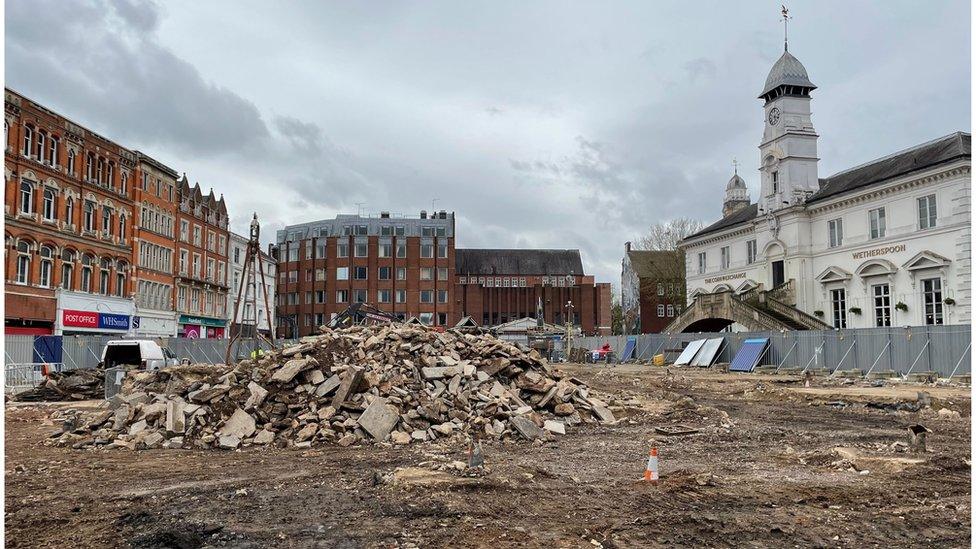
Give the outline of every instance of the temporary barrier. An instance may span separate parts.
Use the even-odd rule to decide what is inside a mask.
[[[691,341],[674,362],[675,365],[689,365],[700,350],[707,340],[703,339]]]
[[[704,344],[694,358],[690,364],[694,366],[705,367],[711,366],[718,354],[724,342],[724,338],[711,338],[706,340]]]
[[[729,367],[729,371],[750,372],[756,367],[767,350],[769,343],[769,338],[746,339]]]

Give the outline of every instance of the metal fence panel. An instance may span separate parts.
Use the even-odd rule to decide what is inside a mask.
[[[636,359],[648,361],[656,354],[664,354],[666,362],[672,362],[689,342],[697,339],[722,337],[725,343],[716,361],[728,363],[740,349],[744,340],[752,338],[770,338],[770,348],[759,364],[805,369],[826,368],[830,371],[856,369],[875,372],[892,371],[905,375],[910,372],[935,371],[942,377],[970,373],[972,330],[971,325],[864,328],[841,330],[769,332],[743,332],[648,334],[633,336],[591,336],[574,339],[575,346],[591,349],[610,343],[616,351],[622,351],[628,337],[637,337]]]
[[[33,346],[34,336],[26,335],[10,335],[4,337],[5,357],[6,363],[29,363],[33,362]]]

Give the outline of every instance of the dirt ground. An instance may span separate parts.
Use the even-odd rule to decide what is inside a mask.
[[[808,389],[799,378],[626,365],[617,367],[562,365],[599,392],[615,394],[616,425],[587,424],[568,428],[568,433],[542,443],[484,443],[489,475],[471,478],[436,469],[440,463],[465,459],[466,448],[432,445],[284,450],[253,449],[240,452],[84,450],[46,446],[42,442],[56,428],[48,418],[55,406],[6,406],[6,543],[8,547],[574,547],[918,547],[969,547],[971,535],[970,388],[886,383],[882,388],[866,382],[814,379]],[[908,426],[919,423],[929,428],[927,453],[906,452]],[[654,485],[640,481],[651,444],[659,449],[661,481]],[[699,430],[694,434],[665,436],[654,430],[680,424]],[[917,391],[927,391],[932,403],[918,411]]]

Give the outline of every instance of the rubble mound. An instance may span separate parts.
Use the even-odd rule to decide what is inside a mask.
[[[100,399],[104,397],[104,382],[105,372],[103,368],[93,369],[76,369],[63,372],[49,372],[36,387],[13,395],[12,400],[22,402],[55,401],[77,401],[93,399]]]
[[[230,366],[187,365],[148,372],[129,372],[120,393],[111,402],[115,410],[104,410],[69,423],[54,443],[77,447],[100,446],[136,449],[157,447],[233,449],[255,445],[282,447],[385,442],[401,445],[460,435],[480,439],[539,439],[550,433],[564,434],[566,426],[586,422],[615,422],[615,417],[604,402],[592,397],[584,383],[552,369],[546,361],[534,350],[486,335],[434,330],[423,326],[397,324],[352,327],[303,338],[296,345]]]

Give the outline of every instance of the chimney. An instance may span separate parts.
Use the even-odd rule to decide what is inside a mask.
[[[382,211],[380,214],[380,218],[385,219],[389,219],[390,217],[390,212],[386,211]]]
[[[426,210],[421,210],[420,213],[420,219],[425,219],[427,218],[427,214]]]
[[[625,250],[626,252],[630,252],[632,243],[630,241],[626,241],[628,242],[625,242]]]

